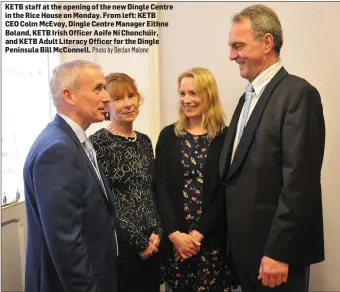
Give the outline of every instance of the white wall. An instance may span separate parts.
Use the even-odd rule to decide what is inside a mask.
[[[283,27],[284,41],[281,56],[283,64],[289,73],[301,76],[306,79],[318,89],[321,95],[326,123],[326,147],[322,175],[326,256],[326,261],[312,267],[310,291],[340,291],[340,279],[339,275],[340,267],[340,234],[339,230],[340,214],[338,210],[340,203],[339,191],[340,187],[339,175],[340,171],[340,161],[338,152],[340,148],[340,131],[338,126],[340,122],[340,103],[338,86],[340,73],[340,55],[338,51],[340,44],[339,36],[340,20],[340,3],[319,3],[265,2],[278,13]],[[160,77],[161,99],[161,127],[175,121],[177,100],[176,87],[176,79],[179,73],[194,66],[206,67],[213,72],[219,85],[220,93],[228,120],[230,120],[239,98],[245,87],[246,83],[239,75],[238,67],[228,59],[229,52],[228,41],[231,17],[246,6],[256,3],[239,2],[211,3],[178,3],[172,3],[176,9],[170,13],[165,11],[160,14],[160,19],[165,18],[169,21],[171,27],[160,30]]]

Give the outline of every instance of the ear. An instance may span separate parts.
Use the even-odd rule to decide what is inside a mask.
[[[75,102],[74,95],[71,89],[67,88],[64,88],[62,91],[62,95],[65,102],[72,105],[75,105]]]
[[[263,38],[264,40],[264,49],[265,53],[269,53],[270,51],[274,50],[274,40],[272,34],[268,33],[266,33]]]

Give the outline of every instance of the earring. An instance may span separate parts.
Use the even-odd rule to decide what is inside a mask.
[[[105,120],[110,120],[110,116],[109,112],[105,112],[104,116],[105,118]]]

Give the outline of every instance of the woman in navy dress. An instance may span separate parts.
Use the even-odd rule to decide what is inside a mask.
[[[183,73],[178,77],[179,109],[177,122],[166,127],[161,131],[156,148],[156,182],[157,186],[156,197],[159,212],[165,232],[164,237],[168,237],[165,253],[162,266],[164,279],[173,291],[228,291],[229,285],[225,256],[226,236],[223,212],[223,198],[220,190],[218,165],[220,151],[224,141],[226,130],[224,115],[215,79],[209,70],[202,68],[194,68]]]

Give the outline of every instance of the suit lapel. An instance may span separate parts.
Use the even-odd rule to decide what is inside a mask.
[[[282,67],[279,71],[268,84],[259,99],[249,119],[245,128],[244,129],[243,134],[237,147],[234,158],[231,165],[228,173],[227,180],[231,178],[234,173],[235,173],[242,163],[247,152],[250,146],[257,128],[261,119],[264,110],[270,97],[271,97],[272,93],[279,82],[288,74],[286,70]]]
[[[219,167],[220,177],[223,178],[225,174],[226,170],[226,167],[229,162],[228,159],[228,155],[230,158],[230,154],[232,150],[233,143],[236,133],[237,126],[240,114],[245,100],[244,95],[240,98],[240,99],[238,104],[235,110],[230,124],[228,129],[222,149],[220,158],[219,163]]]
[[[102,194],[104,198],[105,202],[107,202],[107,200],[103,184],[101,182],[93,165],[90,159],[86,153],[85,149],[82,146],[80,150],[81,154],[83,157],[84,161],[86,161],[86,163],[96,181],[102,192]],[[102,173],[101,175],[102,179],[103,179]],[[99,164],[98,162],[98,166],[99,168]]]
[[[54,119],[52,123],[62,129],[74,142],[78,147],[80,152],[83,157],[84,160],[91,171],[101,190],[104,197],[105,201],[107,201],[106,197],[105,192],[97,174],[88,156],[87,155],[85,150],[83,146],[80,142],[78,138],[72,129],[63,118],[56,114]]]

